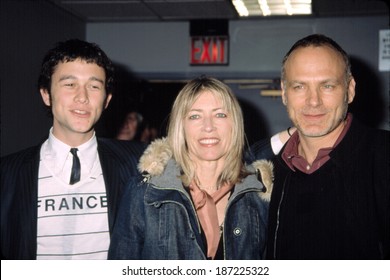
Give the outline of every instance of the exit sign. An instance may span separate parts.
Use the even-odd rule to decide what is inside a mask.
[[[229,45],[228,36],[191,36],[190,57],[190,65],[228,65],[228,47]]]

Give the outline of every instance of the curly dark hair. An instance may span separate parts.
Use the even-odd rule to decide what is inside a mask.
[[[114,77],[114,67],[112,62],[101,48],[97,44],[84,41],[77,39],[72,39],[62,42],[58,42],[55,47],[47,52],[43,60],[41,67],[41,71],[38,80],[38,90],[45,89],[50,95],[51,81],[52,76],[57,65],[62,62],[71,62],[80,59],[89,63],[94,63],[103,68],[106,76],[105,87],[107,93],[113,93]]]

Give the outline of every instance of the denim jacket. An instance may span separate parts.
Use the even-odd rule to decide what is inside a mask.
[[[118,219],[112,236],[108,259],[206,259],[207,250],[200,223],[190,196],[179,178],[180,170],[176,165],[165,142],[154,143],[146,151],[140,162],[140,168],[143,172],[142,178],[136,178],[131,182],[120,207]],[[240,183],[236,184],[228,201],[222,234],[224,259],[263,259],[265,250],[269,199],[272,188],[272,165],[264,161],[254,163],[248,170],[254,174],[249,175]]]

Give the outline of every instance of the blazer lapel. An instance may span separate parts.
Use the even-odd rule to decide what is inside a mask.
[[[119,203],[118,199],[121,193],[121,189],[120,186],[124,183],[121,182],[120,169],[116,160],[106,143],[98,140],[98,152],[101,166],[103,174],[106,191],[107,195],[108,205],[108,215],[109,229],[111,234],[115,220],[117,209]]]
[[[19,209],[11,215],[19,216],[14,220],[20,222],[17,226],[19,230],[13,232],[21,237],[15,239],[20,240],[21,244],[19,246],[20,254],[27,259],[36,259],[37,243],[37,209],[38,187],[38,178],[40,159],[40,146],[33,150],[31,154],[26,157],[22,164],[16,179],[18,188],[15,193],[16,199],[14,200],[17,204],[14,209]]]

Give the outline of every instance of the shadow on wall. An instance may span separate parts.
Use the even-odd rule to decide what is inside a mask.
[[[115,64],[115,87],[113,97],[109,106],[102,116],[101,120],[97,129],[97,135],[104,137],[115,138],[127,113],[134,110],[140,113],[147,122],[158,130],[158,137],[166,136],[166,127],[169,115],[173,102],[183,85],[182,83],[151,83],[134,75],[127,67],[119,64]]]
[[[103,112],[102,116],[97,125],[96,130],[97,134],[102,137],[114,138],[120,127],[122,123],[126,113],[128,111],[132,108],[136,107],[139,99],[138,88],[141,82],[128,70],[123,66],[115,63],[114,89],[113,96],[109,105],[107,109]]]
[[[349,106],[349,111],[360,121],[371,127],[376,128],[380,126],[384,119],[387,106],[384,103],[382,92],[383,85],[381,85],[381,81],[377,75],[377,71],[371,68],[364,62],[358,58],[354,57],[350,57],[351,62],[352,72],[356,82],[356,92],[354,100]]]
[[[269,133],[269,130],[267,122],[266,123],[265,118],[254,105],[244,100],[240,99],[239,100],[243,113],[244,119],[244,126],[247,143],[246,144],[250,146],[259,140],[268,137]]]

